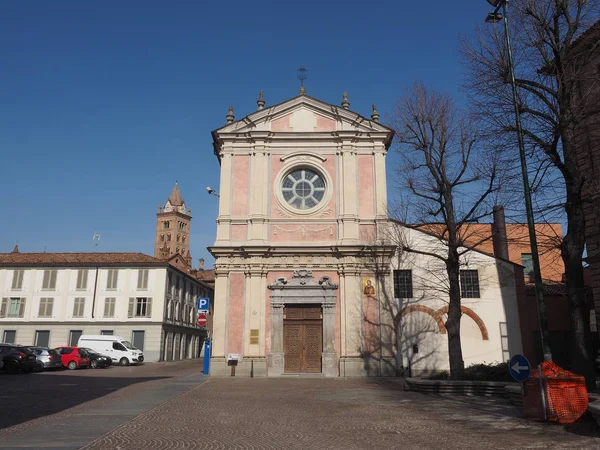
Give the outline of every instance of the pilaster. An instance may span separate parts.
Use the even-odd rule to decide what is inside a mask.
[[[225,347],[226,349],[227,314],[228,300],[228,274],[218,271],[217,269],[215,282],[213,328],[212,357],[226,357]]]
[[[268,376],[281,376],[284,372],[284,363],[283,340],[283,319],[284,303],[271,303],[271,350],[268,356]]]
[[[217,233],[216,244],[225,244],[230,241],[231,231],[231,204],[233,161],[233,155],[229,152],[221,152],[221,170],[220,174],[221,178],[220,182],[219,211],[219,215],[217,219]]]
[[[342,347],[343,351],[342,356],[360,356],[362,349],[362,336],[361,332],[362,326],[362,293],[360,287],[360,274],[358,270],[352,270],[344,269],[340,274],[340,279],[343,284],[344,291],[341,296],[344,301],[344,309],[342,312],[342,323],[343,335]]]
[[[267,218],[268,214],[267,207],[267,197],[269,192],[268,155],[264,140],[257,140],[254,144],[253,149],[249,152],[250,156],[250,163],[251,179],[250,186],[251,192],[249,210],[249,225],[248,239],[254,243],[264,243],[268,240],[267,225]]]
[[[341,199],[340,218],[340,238],[342,243],[356,243],[359,239],[358,197],[357,192],[358,181],[357,172],[357,154],[350,141],[345,141],[343,145],[343,149],[339,151],[341,162],[342,171],[340,185],[343,192],[343,198]]]
[[[326,377],[334,377],[338,376],[338,359],[335,350],[335,334],[336,326],[335,322],[336,312],[336,303],[323,303],[322,307],[323,315],[323,343],[322,366],[322,370]]]
[[[385,157],[387,152],[383,146],[380,150],[374,151],[375,167],[374,175],[375,185],[375,215],[377,219],[388,218],[387,203],[386,169]]]

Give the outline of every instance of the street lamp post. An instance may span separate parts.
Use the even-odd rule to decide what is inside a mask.
[[[496,23],[502,20],[504,24],[508,59],[516,123],[519,150],[523,184],[526,211],[533,267],[536,297],[539,317],[541,345],[545,361],[552,361],[552,356],[549,344],[546,309],[544,297],[535,226],[527,167],[523,135],[514,69],[507,13],[507,6],[508,0],[486,0],[495,8],[494,12],[487,15],[486,22],[491,23]],[[498,12],[502,9],[502,13]]]

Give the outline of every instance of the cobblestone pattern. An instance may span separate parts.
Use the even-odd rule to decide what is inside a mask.
[[[0,401],[2,401],[2,410],[13,417],[17,416],[20,423],[0,430],[0,449],[4,440],[15,433],[24,432],[33,427],[74,416],[91,408],[97,408],[116,402],[120,402],[149,390],[171,382],[176,377],[184,376],[198,372],[201,362],[188,360],[168,363],[150,363],[138,366],[114,367],[106,369],[46,372],[40,373],[9,375],[0,373]],[[55,412],[57,403],[75,404],[75,406]]]
[[[314,379],[224,379],[213,379],[199,387],[138,417],[85,447],[86,450],[114,449],[118,450],[221,449],[419,449],[591,449],[600,448],[600,439],[568,433],[562,426],[528,422],[517,417],[515,409],[503,400],[430,396],[394,389],[393,384],[384,386],[372,380]]]

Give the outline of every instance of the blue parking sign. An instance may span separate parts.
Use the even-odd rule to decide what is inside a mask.
[[[197,309],[200,311],[209,311],[209,303],[210,299],[208,298],[198,298],[197,301]]]

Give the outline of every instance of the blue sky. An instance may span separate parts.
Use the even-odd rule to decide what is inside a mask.
[[[213,261],[205,247],[214,244],[217,199],[206,194],[205,185],[219,186],[219,166],[212,152],[211,130],[223,126],[228,105],[233,104],[237,119],[255,111],[258,92],[262,89],[268,106],[297,95],[299,85],[295,70],[302,64],[308,68],[307,92],[329,103],[341,103],[342,92],[347,90],[352,109],[368,117],[373,102],[382,116],[415,80],[450,93],[460,102],[459,88],[463,71],[459,63],[458,38],[482,22],[489,9],[487,2],[395,1],[214,2],[129,0],[97,2],[65,1],[43,2],[0,2],[0,156],[2,160],[1,190],[4,195],[0,252],[11,251],[17,239],[21,251],[94,251],[93,232],[102,232],[99,251],[137,251],[153,254],[157,206],[165,202],[176,180],[193,214],[191,248],[194,264],[203,256],[211,266]]]

